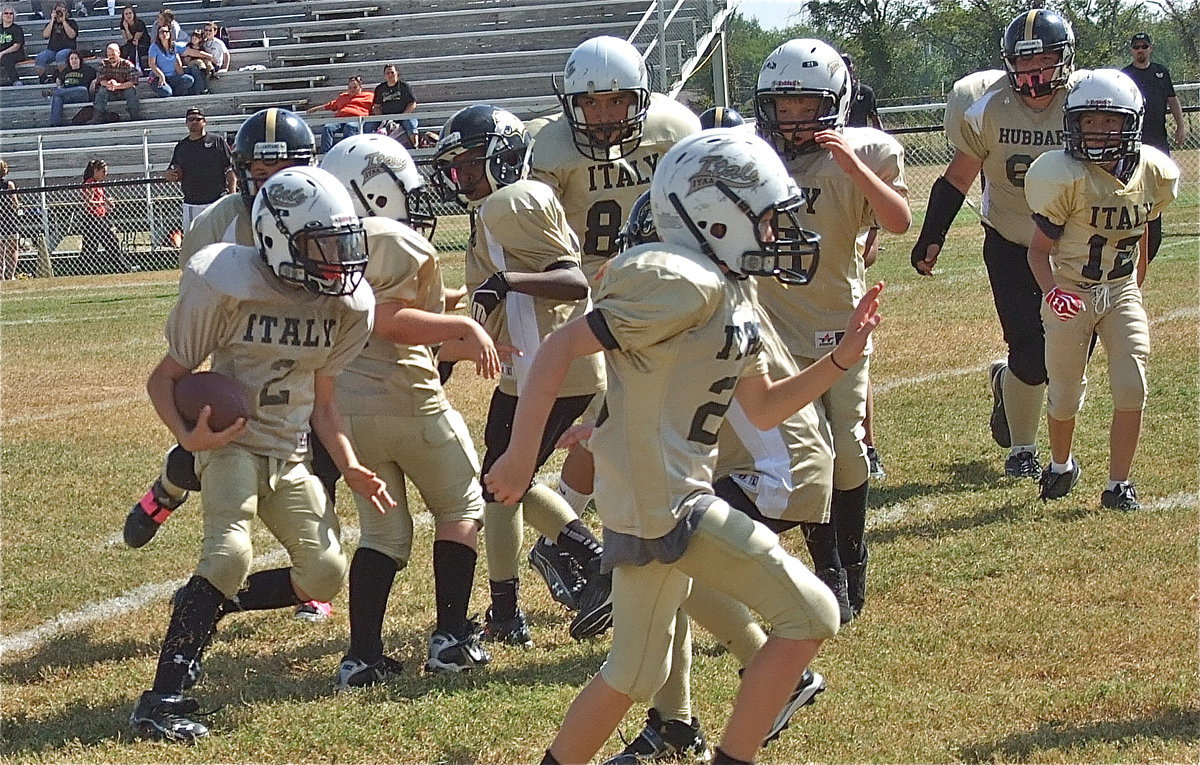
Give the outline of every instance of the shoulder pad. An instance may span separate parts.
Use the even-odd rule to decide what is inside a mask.
[[[239,245],[218,243],[204,247],[189,260],[186,270],[194,273],[218,292],[239,300],[246,300],[261,296],[266,291],[274,291],[277,286],[266,281],[270,269],[258,267],[262,256],[256,249]]]

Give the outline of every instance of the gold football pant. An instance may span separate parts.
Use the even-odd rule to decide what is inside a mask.
[[[1085,309],[1068,321],[1062,321],[1044,304],[1042,310],[1046,341],[1046,364],[1049,376],[1048,395],[1048,414],[1052,419],[1064,421],[1074,419],[1082,404],[1086,388],[1086,369],[1089,345],[1094,330],[1107,351],[1113,407],[1117,411],[1137,411],[1144,408],[1147,388],[1146,369],[1149,352],[1149,329],[1141,294],[1134,277],[1123,282],[1096,286],[1089,291],[1072,282],[1062,282],[1057,286],[1080,296],[1085,302]]]
[[[338,521],[320,483],[304,462],[288,462],[251,453],[238,446],[228,446],[221,449],[195,453],[196,471],[205,486],[201,498],[204,520],[203,551],[195,573],[209,581],[227,597],[233,598],[243,586],[253,560],[250,525],[257,515],[290,555],[294,586],[311,599],[329,601],[339,592],[345,577],[347,563],[340,544]]]
[[[836,634],[840,625],[838,606],[831,592],[805,565],[785,551],[775,534],[718,499],[708,506],[682,557],[671,565],[655,561],[643,566],[619,566],[613,570],[613,644],[600,675],[614,689],[642,702],[650,699],[665,682],[670,669],[672,644],[676,639],[676,628],[687,623],[679,614],[694,582],[740,601],[773,626],[772,635],[794,640],[825,639]]]
[[[436,523],[467,520],[482,524],[484,504],[478,479],[479,463],[466,423],[456,410],[451,409],[432,415],[419,416],[343,415],[346,433],[360,462],[386,482],[398,506],[381,514],[366,499],[354,494],[361,530],[360,547],[375,550],[390,557],[401,567],[406,566],[411,554],[413,523],[406,496],[405,480],[412,480]]]

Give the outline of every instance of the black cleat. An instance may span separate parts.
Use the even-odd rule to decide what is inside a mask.
[[[631,765],[651,761],[689,761],[706,760],[708,756],[707,740],[697,718],[692,717],[690,723],[679,720],[663,720],[657,709],[649,708],[646,726],[619,754],[605,761],[603,765]]]
[[[1049,466],[1043,471],[1039,480],[1040,492],[1040,497],[1043,501],[1057,499],[1067,496],[1077,483],[1079,479],[1081,471],[1080,465],[1076,459],[1072,459],[1071,468],[1064,473],[1056,473]]]
[[[578,599],[579,611],[572,620],[569,629],[570,636],[576,640],[598,637],[608,630],[612,624],[612,572],[601,573],[599,555],[585,566],[586,584]]]
[[[150,490],[142,498],[128,513],[124,523],[123,536],[125,543],[132,548],[140,548],[152,540],[163,523],[168,519],[172,512],[182,505],[187,499],[188,493],[179,498],[175,498],[165,491],[160,480],[156,479]]]
[[[1101,495],[1101,507],[1126,511],[1136,511],[1141,509],[1141,505],[1138,499],[1134,485],[1129,482],[1121,482],[1116,489],[1103,491]]]
[[[384,655],[380,661],[369,664],[346,654],[340,663],[334,685],[334,691],[341,691],[353,688],[367,687],[383,683],[390,677],[398,675],[403,671],[403,663]]]
[[[1003,360],[997,360],[991,364],[989,372],[989,382],[993,400],[993,407],[990,419],[990,428],[993,439],[1000,446],[1004,448],[1011,448],[1012,444],[1003,401],[1003,377],[1007,369],[1007,363]]]
[[[431,636],[425,669],[429,672],[461,672],[487,665],[492,658],[482,644],[482,633],[477,622],[467,622],[465,636],[458,637],[447,631],[437,630]]]
[[[1013,478],[1038,478],[1042,469],[1036,453],[1032,451],[1022,451],[1011,455],[1006,459],[1004,468],[1006,477]]]
[[[551,542],[544,536],[540,536],[528,555],[528,562],[545,580],[553,599],[573,611],[578,609],[578,598],[586,582],[577,563],[572,556]]]
[[[493,609],[489,607],[485,616],[485,625],[481,633],[481,639],[485,641],[509,644],[527,648],[531,647],[533,643],[524,612],[519,607],[513,616],[501,619],[494,618]]]
[[[796,712],[803,707],[815,702],[816,696],[825,690],[827,684],[821,674],[806,669],[792,694],[776,719],[763,743],[764,747],[779,737],[784,730],[790,725],[790,721]]]
[[[192,743],[208,734],[209,730],[206,726],[187,717],[198,711],[199,706],[196,700],[177,694],[168,694],[146,691],[141,696],[130,717],[130,725],[138,734],[152,738],[176,742]]]

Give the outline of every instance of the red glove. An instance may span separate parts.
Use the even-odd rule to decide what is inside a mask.
[[[1085,309],[1084,301],[1076,295],[1065,291],[1058,287],[1055,287],[1045,295],[1045,301],[1057,317],[1062,321],[1068,321]]]

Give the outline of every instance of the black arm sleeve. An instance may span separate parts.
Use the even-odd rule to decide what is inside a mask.
[[[927,210],[920,234],[911,254],[911,262],[915,268],[918,263],[925,260],[928,245],[937,244],[940,248],[944,243],[947,232],[965,200],[965,195],[943,177],[938,178],[932,186]]]
[[[1038,213],[1034,213],[1032,217],[1039,230],[1052,240],[1056,241],[1062,237],[1065,226],[1055,224],[1044,216]]]
[[[592,310],[585,315],[585,320],[592,331],[603,347],[608,350],[618,350],[620,346],[618,342],[611,332],[606,320],[601,312],[597,310]]]

